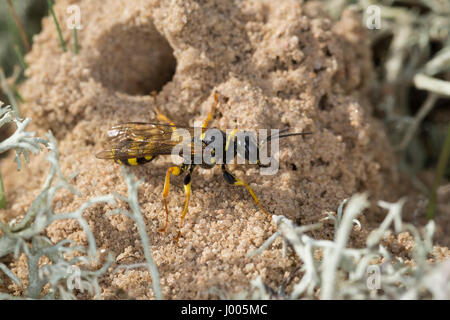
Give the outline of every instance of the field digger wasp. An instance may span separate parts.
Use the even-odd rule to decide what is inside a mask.
[[[197,166],[209,169],[220,164],[223,176],[227,183],[247,189],[255,204],[264,212],[269,215],[268,211],[262,206],[257,196],[248,184],[234,175],[225,166],[238,156],[248,161],[252,150],[256,152],[255,164],[261,167],[267,167],[260,159],[260,150],[261,144],[258,145],[257,141],[246,136],[245,139],[237,139],[239,132],[247,132],[236,129],[228,134],[221,130],[213,128],[208,128],[208,123],[212,118],[219,102],[219,96],[215,91],[213,105],[208,115],[200,127],[184,127],[176,125],[156,108],[156,122],[131,122],[123,123],[113,126],[108,132],[110,147],[96,154],[96,158],[113,160],[118,164],[134,166],[140,165],[150,162],[160,155],[173,155],[173,149],[181,144],[189,150],[183,154],[179,154],[183,159],[182,165],[173,165],[167,169],[162,197],[166,214],[165,226],[158,230],[164,232],[168,226],[169,212],[167,203],[170,187],[170,177],[185,174],[183,183],[186,197],[184,207],[182,211],[178,233],[174,241],[177,242],[181,234],[181,228],[188,210],[191,191],[191,183],[193,172]],[[202,156],[199,162],[194,161],[199,154],[212,145],[216,136],[207,134],[212,129],[219,133],[221,150],[214,148],[209,150],[212,156],[207,162]],[[285,137],[311,134],[310,132],[296,133],[286,133],[287,129],[279,131],[276,135],[269,135],[262,143],[266,143],[271,140]],[[183,132],[188,134],[189,139],[184,139]],[[154,94],[155,104],[157,106],[156,94]],[[196,143],[200,144],[200,149],[196,148]]]

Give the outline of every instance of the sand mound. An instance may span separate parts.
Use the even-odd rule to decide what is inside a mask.
[[[381,124],[373,117],[367,93],[372,77],[372,70],[365,32],[357,17],[347,11],[336,25],[324,14],[317,3],[301,5],[296,1],[203,1],[201,5],[196,1],[58,1],[55,9],[60,20],[65,22],[67,5],[75,3],[81,7],[83,29],[79,31],[80,53],[62,52],[51,18],[44,19],[42,32],[34,40],[33,50],[27,57],[27,80],[20,90],[26,101],[22,108],[23,114],[33,119],[33,130],[43,133],[51,129],[58,139],[61,165],[65,173],[80,172],[73,183],[84,196],[75,198],[61,193],[56,204],[61,212],[73,209],[90,197],[115,191],[126,195],[126,187],[117,164],[96,159],[94,154],[103,148],[107,127],[120,122],[152,120],[155,106],[150,92],[157,89],[160,109],[175,122],[188,125],[205,118],[213,100],[212,93],[215,89],[220,95],[220,105],[212,124],[221,128],[289,128],[293,131],[312,131],[313,135],[303,138],[289,138],[280,144],[280,170],[275,176],[261,176],[256,169],[235,166],[234,172],[249,183],[269,212],[284,215],[300,224],[316,222],[324,217],[326,211],[335,211],[341,200],[359,191],[368,191],[373,199],[397,200],[397,173],[392,153]],[[159,268],[164,295],[168,298],[208,298],[208,288],[215,287],[235,291],[245,288],[251,279],[260,274],[266,283],[275,287],[298,263],[295,257],[282,258],[281,245],[278,241],[261,255],[250,258],[245,256],[262,244],[274,231],[272,219],[257,208],[244,190],[226,185],[219,168],[197,171],[194,177],[191,204],[178,245],[173,243],[184,199],[182,179],[174,179],[169,204],[171,215],[167,232],[160,235],[157,231],[165,222],[161,194],[169,158],[160,158],[147,165],[133,168],[134,175],[145,181],[140,189],[139,197],[155,259]],[[116,254],[116,265],[143,262],[143,256],[136,229],[127,217],[105,217],[108,207],[99,205],[87,211],[86,216],[95,233],[98,246]],[[5,185],[11,205],[7,210],[9,218],[23,214],[39,190],[47,166],[40,154],[24,172],[6,174]],[[148,286],[151,279],[147,271],[136,270],[105,276],[101,285],[104,298],[118,298],[116,289],[124,289],[130,297],[150,298]],[[47,232],[53,242],[68,238],[86,242],[78,224],[65,221],[53,225]],[[372,209],[361,218],[363,229],[354,233],[353,244],[359,246],[378,213]],[[332,225],[314,233],[320,238],[332,238]],[[72,47],[72,31],[63,28],[64,36]],[[12,170],[14,163],[1,163]]]

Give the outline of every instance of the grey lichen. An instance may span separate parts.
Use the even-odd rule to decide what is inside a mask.
[[[93,289],[93,295],[100,297],[98,278],[112,262],[112,257],[108,258],[103,267],[96,271],[89,271],[93,264],[98,264],[97,251],[93,234],[83,216],[83,212],[88,208],[98,203],[114,204],[114,197],[110,195],[90,199],[73,212],[56,214],[53,209],[53,202],[55,194],[62,189],[67,189],[76,194],[78,193],[63,175],[59,166],[57,148],[53,135],[49,132],[46,140],[34,137],[34,133],[27,132],[24,130],[30,119],[23,121],[11,117],[10,111],[7,107],[1,120],[10,119],[17,123],[17,129],[11,137],[2,142],[0,150],[15,149],[17,157],[20,166],[20,154],[27,155],[28,152],[39,152],[41,143],[47,145],[50,151],[46,159],[51,164],[47,178],[39,195],[33,202],[23,218],[20,222],[12,221],[8,224],[0,223],[0,229],[2,233],[0,240],[0,259],[12,253],[17,260],[21,254],[25,255],[28,268],[28,285],[26,289],[25,297],[35,299],[42,298],[67,298],[74,297],[67,288],[67,280],[72,269],[80,270],[78,276],[80,281],[89,283]],[[55,221],[66,219],[76,219],[85,232],[89,243],[88,248],[81,247],[66,239],[54,244],[44,235],[47,227]],[[2,263],[1,268],[9,278],[18,285],[22,286],[19,280],[8,267]],[[52,264],[39,265],[42,257],[48,258]],[[49,283],[49,288],[43,297],[43,288]],[[68,257],[78,254],[74,259]],[[12,297],[4,294],[3,298]],[[1,124],[7,123],[4,120]]]
[[[147,233],[144,220],[140,208],[138,200],[138,190],[139,184],[143,181],[136,181],[133,175],[124,166],[122,170],[127,186],[129,194],[127,198],[115,193],[115,197],[122,201],[126,202],[131,209],[128,211],[121,209],[117,209],[110,212],[109,215],[116,214],[122,214],[133,220],[136,224],[143,248],[146,263],[124,266],[119,267],[128,269],[139,267],[147,267],[152,277],[153,291],[157,300],[163,299],[162,290],[161,292],[159,272],[152,256],[149,239]]]
[[[283,216],[274,216],[273,218],[277,225],[276,235],[287,241],[301,260],[303,276],[299,282],[293,285],[292,293],[284,298],[295,299],[301,298],[306,299],[417,299],[421,298],[450,299],[450,284],[448,280],[450,273],[450,260],[435,264],[428,262],[428,257],[432,249],[432,238],[435,226],[434,221],[430,221],[424,228],[422,233],[413,225],[402,222],[401,215],[404,199],[399,200],[396,204],[379,201],[378,205],[388,211],[387,216],[377,229],[373,230],[368,236],[365,248],[357,249],[347,247],[348,240],[354,225],[354,220],[368,205],[367,194],[356,194],[348,202],[340,224],[335,224],[335,241],[317,240],[308,236],[305,232],[322,227],[321,223],[305,226],[297,226],[290,220]],[[407,263],[400,258],[391,256],[386,248],[382,246],[381,242],[392,226],[396,233],[407,231],[413,236],[415,245],[412,252],[413,264]],[[263,282],[261,278],[257,278],[252,283],[251,297],[255,299],[268,299],[273,298],[273,292]],[[315,259],[314,254],[319,249],[322,253],[322,259]],[[265,243],[262,247],[266,248],[269,244]],[[275,240],[272,235],[271,242]]]
[[[55,194],[59,191],[65,189],[79,196],[81,194],[68,182],[72,179],[64,176],[59,165],[57,145],[51,131],[46,135],[47,140],[35,137],[34,132],[24,131],[30,119],[21,120],[17,118],[10,107],[0,108],[0,127],[9,122],[16,122],[17,128],[12,136],[0,143],[0,153],[12,149],[16,151],[16,160],[20,168],[20,155],[24,155],[28,162],[28,152],[36,153],[41,150],[42,145],[48,146],[49,152],[46,159],[50,164],[49,172],[40,193],[33,202],[23,218],[19,221],[14,220],[7,224],[0,222],[0,259],[12,254],[16,261],[21,255],[25,255],[28,268],[28,284],[23,298],[37,299],[41,298],[52,299],[75,299],[74,288],[84,293],[85,289],[91,297],[101,298],[99,283],[99,277],[106,273],[114,260],[110,254],[106,260],[102,262],[96,245],[95,238],[83,214],[88,208],[100,203],[114,204],[116,199],[124,200],[130,207],[132,211],[116,210],[110,213],[125,214],[134,220],[137,224],[149,270],[152,276],[154,289],[156,298],[161,299],[162,295],[159,283],[159,273],[151,255],[149,242],[145,229],[145,223],[140,212],[137,195],[138,184],[130,172],[124,170],[124,175],[129,191],[128,198],[115,194],[111,194],[90,199],[82,204],[76,211],[64,213],[55,213],[53,206]],[[76,220],[83,229],[87,237],[88,247],[81,246],[67,239],[54,243],[45,235],[46,228],[55,221],[71,219]],[[4,263],[0,263],[0,270],[19,287],[24,287],[19,278]],[[6,293],[0,293],[0,299],[14,299],[19,298]],[[41,264],[44,256],[50,263]]]
[[[13,135],[0,143],[0,154],[14,148],[16,154],[16,159],[18,170],[21,170],[21,156],[23,155],[27,163],[29,160],[29,153],[36,154],[42,149],[42,146],[48,146],[47,140],[36,137],[34,132],[28,132],[24,130],[32,119],[28,118],[22,120],[16,117],[17,112],[13,111],[10,106],[3,107],[3,103],[0,101],[0,127],[12,122],[15,123],[17,128]]]

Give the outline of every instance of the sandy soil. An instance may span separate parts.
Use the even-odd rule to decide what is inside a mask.
[[[32,51],[26,56],[28,79],[20,89],[26,101],[22,108],[23,114],[33,119],[32,128],[42,135],[50,129],[58,139],[61,165],[65,174],[80,172],[73,182],[83,197],[59,194],[55,205],[61,212],[76,208],[88,198],[115,191],[126,195],[126,187],[117,164],[96,159],[94,155],[104,146],[108,127],[119,122],[152,120],[155,106],[150,92],[157,89],[160,109],[175,122],[188,125],[205,118],[212,104],[214,89],[220,94],[220,104],[212,124],[221,128],[289,128],[293,131],[312,131],[313,135],[303,138],[289,138],[280,144],[280,169],[276,176],[261,176],[255,168],[235,167],[233,172],[248,182],[271,213],[284,215],[301,225],[316,222],[326,216],[326,211],[335,211],[341,200],[359,191],[368,191],[372,200],[395,201],[410,190],[402,182],[395,164],[395,158],[381,122],[373,117],[368,93],[373,77],[367,34],[356,15],[348,10],[336,24],[324,14],[318,3],[300,4],[296,1],[158,1],[82,1],[57,1],[55,8],[60,21],[65,21],[67,4],[77,3],[81,8],[83,29],[79,31],[80,53],[62,52],[52,19],[44,18],[42,32],[34,38]],[[174,179],[169,201],[171,213],[167,233],[156,232],[165,223],[161,197],[165,172],[170,163],[169,158],[159,158],[152,163],[132,169],[134,174],[144,181],[138,193],[155,259],[159,268],[164,295],[168,298],[203,298],[214,297],[207,291],[212,287],[235,291],[246,288],[250,280],[261,274],[266,283],[275,288],[299,264],[295,256],[282,257],[281,244],[277,242],[259,256],[247,258],[246,254],[261,245],[275,230],[272,219],[257,208],[245,191],[228,185],[223,179],[219,168],[197,171],[193,179],[191,204],[178,245],[173,242],[184,199],[182,179]],[[110,207],[99,205],[84,214],[95,233],[98,246],[116,254],[116,265],[142,262],[144,258],[136,228],[127,217],[105,217]],[[33,158],[27,170],[15,172],[13,162],[1,160],[9,207],[0,213],[1,218],[7,220],[22,215],[38,192],[48,167],[42,154]],[[146,270],[137,270],[105,275],[101,284],[104,299],[118,299],[120,290],[137,299],[153,298],[148,287],[152,279]],[[86,243],[84,235],[76,222],[64,221],[50,226],[47,234],[54,242],[67,238]],[[368,232],[385,214],[374,207],[361,217],[363,228],[352,235],[352,246],[361,246]],[[333,238],[332,224],[314,233],[317,238]],[[408,248],[407,236],[390,239],[399,248]],[[20,261],[11,267],[23,277],[27,268],[24,262]],[[63,27],[64,37],[72,49],[72,31]],[[20,293],[11,283],[10,290]]]

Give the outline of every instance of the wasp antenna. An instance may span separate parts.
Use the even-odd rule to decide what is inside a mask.
[[[291,136],[297,136],[302,135],[302,136],[310,134],[312,134],[312,132],[291,133],[280,135],[281,132],[285,132],[289,129],[283,129],[279,131],[278,134],[271,135],[261,142],[261,145],[270,141],[275,138],[279,138],[278,139]]]
[[[279,135],[278,138],[282,138],[291,136],[306,135],[312,134],[312,132],[304,132],[300,133],[291,133],[283,135]]]
[[[279,134],[289,131],[289,128],[286,128],[279,130],[278,133]]]

